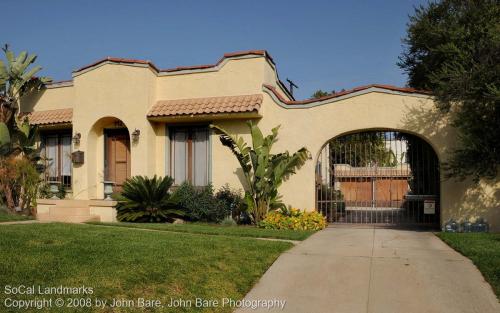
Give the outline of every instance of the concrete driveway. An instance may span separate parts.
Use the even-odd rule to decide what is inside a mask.
[[[259,309],[240,309],[235,312],[284,312],[323,313],[340,312],[421,313],[425,312],[446,313],[459,312],[496,313],[500,312],[500,305],[490,286],[486,282],[471,261],[453,250],[430,232],[370,228],[330,227],[312,236],[281,256],[277,260],[245,298],[247,300],[265,300],[270,299],[287,300],[283,310],[260,307]]]

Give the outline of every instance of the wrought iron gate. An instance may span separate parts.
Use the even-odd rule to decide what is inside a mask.
[[[440,212],[439,193],[440,182],[438,158],[430,145],[418,137],[405,133],[390,131],[368,131],[343,136],[329,141],[321,151],[316,168],[316,199],[317,209],[324,214],[329,222],[340,223],[380,224],[393,225],[415,225],[439,227]]]

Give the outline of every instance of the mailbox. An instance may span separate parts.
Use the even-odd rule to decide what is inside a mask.
[[[72,160],[73,164],[83,164],[84,162],[84,152],[82,151],[76,151],[72,153]]]

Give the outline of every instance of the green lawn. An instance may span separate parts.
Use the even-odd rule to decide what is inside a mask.
[[[155,230],[202,234],[232,236],[240,237],[269,238],[293,240],[304,240],[316,231],[275,230],[258,228],[251,226],[224,226],[208,224],[194,223],[176,224],[158,223],[160,224],[152,223],[91,223],[97,225],[115,226],[133,228],[150,229]]]
[[[282,252],[290,248],[294,244],[277,241],[265,241],[248,238],[213,236],[198,234],[141,231],[133,229],[85,225],[51,223],[47,224],[13,225],[0,225],[0,286],[39,285],[43,287],[78,287],[84,285],[93,288],[93,295],[64,296],[64,298],[97,298],[107,300],[109,305],[113,298],[122,298],[135,300],[140,297],[161,300],[164,305],[168,304],[171,298],[189,300],[197,298],[212,299],[230,298],[241,299]],[[193,302],[191,307],[175,308],[164,307],[154,312],[231,312],[234,308],[220,307],[201,310]],[[42,295],[5,295],[3,288],[0,292],[0,312],[20,312],[3,307],[7,297],[18,299],[52,298],[54,302],[58,296]],[[98,310],[94,306],[94,310],[84,309],[80,311],[119,312],[136,312],[139,308]],[[68,312],[79,311],[72,308],[57,309],[52,306],[51,312]],[[27,312],[40,312],[33,309]]]
[[[13,214],[8,211],[5,207],[0,206],[0,223],[3,222],[20,221],[25,220],[29,220],[33,218],[26,216],[17,214]]]
[[[437,236],[457,251],[472,260],[473,262],[482,273],[485,278],[493,288],[498,298],[500,298],[500,233],[438,233]]]

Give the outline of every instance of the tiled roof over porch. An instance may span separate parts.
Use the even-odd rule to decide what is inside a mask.
[[[263,98],[262,94],[255,94],[251,95],[227,96],[197,98],[173,100],[161,100],[155,103],[148,113],[148,117],[183,115],[190,115],[216,113],[238,113],[258,111],[261,105]]]
[[[71,123],[73,115],[73,109],[68,108],[66,109],[58,109],[41,111],[37,111],[29,113],[29,118],[30,124],[37,125],[59,124],[62,123]]]

